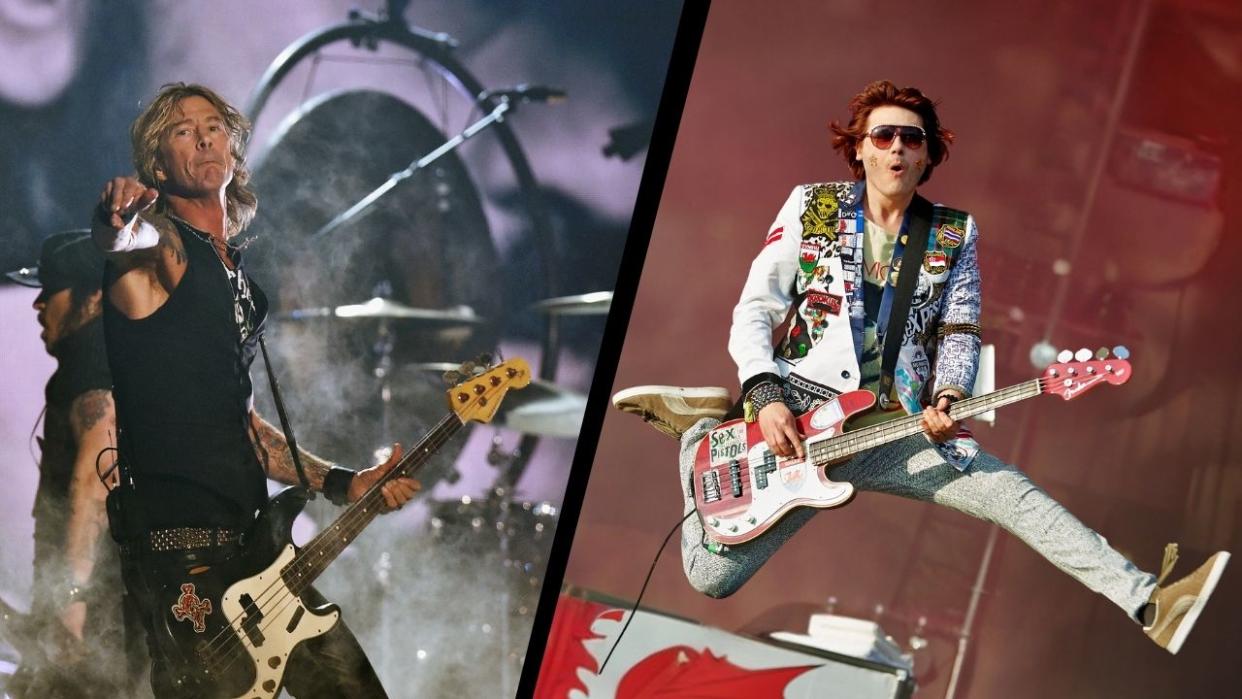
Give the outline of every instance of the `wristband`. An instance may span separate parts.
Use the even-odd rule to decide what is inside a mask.
[[[744,408],[746,422],[754,422],[757,418],[760,410],[770,404],[783,400],[783,391],[780,386],[772,382],[762,382],[752,388],[746,397]]]
[[[333,504],[340,506],[348,504],[348,491],[356,472],[350,469],[338,466],[332,466],[324,476],[322,486],[322,491],[327,500]]]

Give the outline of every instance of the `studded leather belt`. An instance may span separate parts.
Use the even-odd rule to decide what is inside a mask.
[[[143,539],[148,551],[157,552],[181,551],[222,546],[238,542],[239,535],[235,530],[224,528],[174,528],[149,531]]]

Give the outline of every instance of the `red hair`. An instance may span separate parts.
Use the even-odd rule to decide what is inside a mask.
[[[865,171],[862,163],[855,158],[857,150],[866,134],[866,125],[871,112],[879,106],[895,106],[910,110],[921,117],[927,137],[928,165],[919,181],[920,185],[928,181],[935,167],[948,158],[948,145],[954,141],[954,133],[941,125],[933,101],[915,87],[898,88],[890,81],[882,80],[871,83],[851,99],[848,106],[851,116],[848,125],[843,127],[835,119],[829,126],[833,133],[832,145],[843,157],[856,179],[865,179]]]

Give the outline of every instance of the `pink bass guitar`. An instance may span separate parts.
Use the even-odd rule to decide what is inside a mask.
[[[796,506],[830,508],[845,505],[855,493],[850,483],[832,481],[826,469],[866,450],[922,432],[920,415],[913,415],[847,432],[842,428],[848,419],[871,409],[876,397],[868,390],[856,390],[842,395],[796,418],[803,438],[805,459],[779,457],[768,449],[757,422],[748,424],[741,419],[720,424],[700,442],[693,471],[694,498],[708,538],[726,545],[739,544],[758,537]],[[1047,392],[1070,400],[1103,383],[1121,385],[1130,379],[1131,367],[1124,358],[1056,363],[1048,367],[1039,378],[954,404],[949,411],[952,419],[961,420]]]

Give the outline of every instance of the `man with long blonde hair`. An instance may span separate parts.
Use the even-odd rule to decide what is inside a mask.
[[[122,545],[126,587],[145,610],[156,695],[192,696],[195,690],[178,685],[157,619],[169,616],[158,596],[168,589],[182,589],[172,619],[186,634],[202,633],[210,614],[221,614],[221,599],[209,599],[196,577],[239,556],[266,501],[265,477],[296,485],[300,478],[284,432],[256,415],[248,369],[261,341],[267,298],[246,273],[241,251],[229,241],[251,221],[258,201],[246,185],[245,148],[250,126],[244,116],[213,91],[200,85],[166,85],[136,120],[131,131],[137,177],[116,177],[103,186],[91,233],[108,258],[103,309],[109,361],[113,377],[123,483],[110,497],[113,535]],[[331,631],[298,644],[288,660],[287,687],[294,696],[385,696],[360,646],[340,621]],[[399,446],[385,465],[353,472],[299,449],[308,485],[338,504],[355,501],[400,459]],[[382,486],[387,508],[398,508],[413,496],[418,483],[399,477]],[[311,587],[301,595],[307,607],[320,606],[324,600]]]

